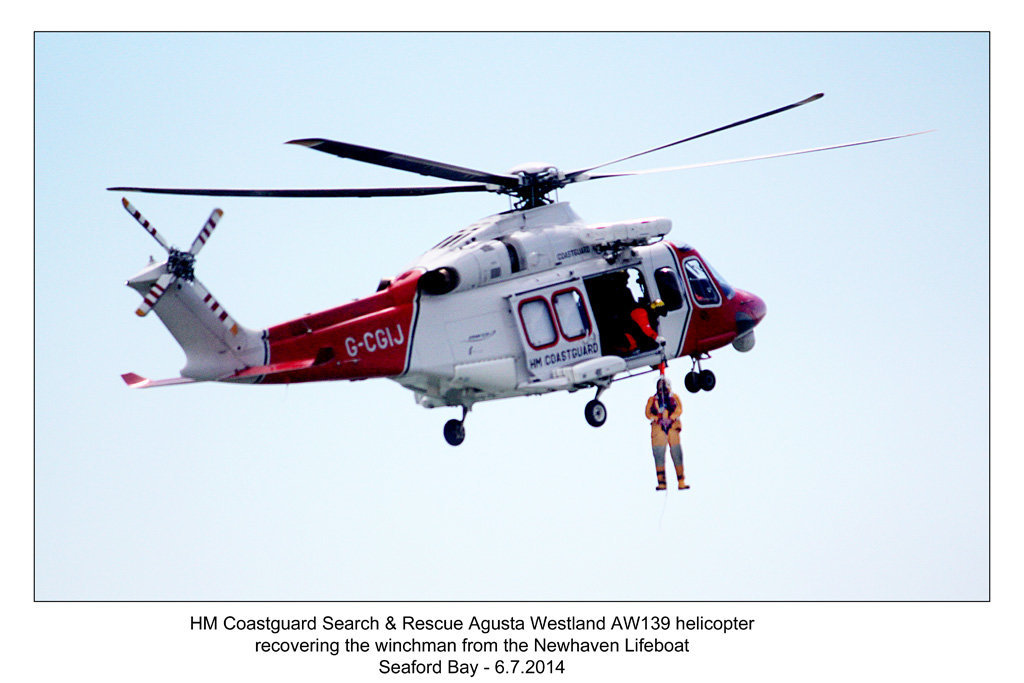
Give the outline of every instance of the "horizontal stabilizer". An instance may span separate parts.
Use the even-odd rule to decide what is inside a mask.
[[[303,370],[325,362],[331,358],[334,354],[325,354],[323,349],[316,358],[288,361],[246,368],[234,373],[220,377],[215,381],[232,381],[241,379]],[[158,380],[151,380],[134,373],[125,373],[121,377],[130,388],[145,388],[198,382],[203,381],[188,377],[181,377]]]
[[[316,363],[314,358],[299,360],[289,361],[254,367],[250,367],[228,376],[222,379],[228,380],[240,378],[289,372],[306,369],[312,367]]]
[[[146,388],[180,384],[193,383],[198,381],[192,378],[181,377],[158,380],[151,380],[134,373],[127,373],[120,375],[125,383],[131,388]]]
[[[246,368],[221,379],[228,380],[264,375],[270,375],[298,371],[321,365],[333,360],[335,356],[333,348],[329,347],[321,347],[315,357],[297,360],[293,360]]]

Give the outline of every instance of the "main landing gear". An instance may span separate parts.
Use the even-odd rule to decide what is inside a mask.
[[[702,356],[696,356],[692,357],[693,363],[693,369],[684,376],[684,385],[687,390],[692,393],[696,393],[702,390],[707,391],[711,391],[716,386],[716,379],[714,373],[710,370],[702,370],[700,366],[700,361],[711,357],[705,354]]]
[[[599,427],[603,425],[607,418],[607,410],[605,406],[599,399],[600,396],[607,387],[599,387],[594,398],[585,405],[584,414],[587,423],[594,427]]]
[[[584,412],[586,421],[593,427],[599,427],[603,425],[607,418],[607,411],[605,405],[597,399],[593,399],[586,404]]]
[[[443,429],[443,434],[447,443],[452,446],[458,446],[465,440],[465,428],[464,423],[469,409],[463,406],[463,410],[462,419],[451,419],[446,422]]]

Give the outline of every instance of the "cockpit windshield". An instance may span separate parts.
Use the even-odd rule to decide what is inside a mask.
[[[683,261],[683,268],[696,304],[703,307],[720,305],[721,301],[718,291],[705,270],[703,265],[697,257],[693,256]]]
[[[708,262],[708,267],[711,273],[719,285],[727,299],[732,299],[735,293],[735,290],[715,268]]]

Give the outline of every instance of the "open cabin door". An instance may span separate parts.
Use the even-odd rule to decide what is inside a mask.
[[[665,341],[665,354],[670,358],[678,356],[682,349],[691,309],[680,276],[679,267],[671,248],[659,248],[647,249],[640,260],[619,268],[587,277],[585,285],[600,337],[602,355],[626,358],[631,365],[649,363],[653,358],[661,359],[661,348],[656,339],[661,336]]]

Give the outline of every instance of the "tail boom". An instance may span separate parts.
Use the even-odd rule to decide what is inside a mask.
[[[400,275],[386,288],[372,295],[341,306],[271,327],[267,331],[270,363],[282,370],[267,374],[259,380],[268,384],[399,376],[407,370],[417,312],[417,283],[421,273],[417,270]],[[294,362],[294,369],[284,369]]]
[[[238,324],[198,280],[173,282],[151,308],[185,352],[187,361],[180,378],[173,380],[149,380],[133,373],[121,376],[130,387],[143,388],[196,381],[219,381],[245,383],[280,384],[330,380],[401,376],[407,369],[417,310],[417,287],[420,271],[411,271],[394,280],[389,287],[372,295],[338,307],[283,323],[263,330],[252,330]],[[153,265],[126,283],[145,296],[165,273],[165,262]]]

